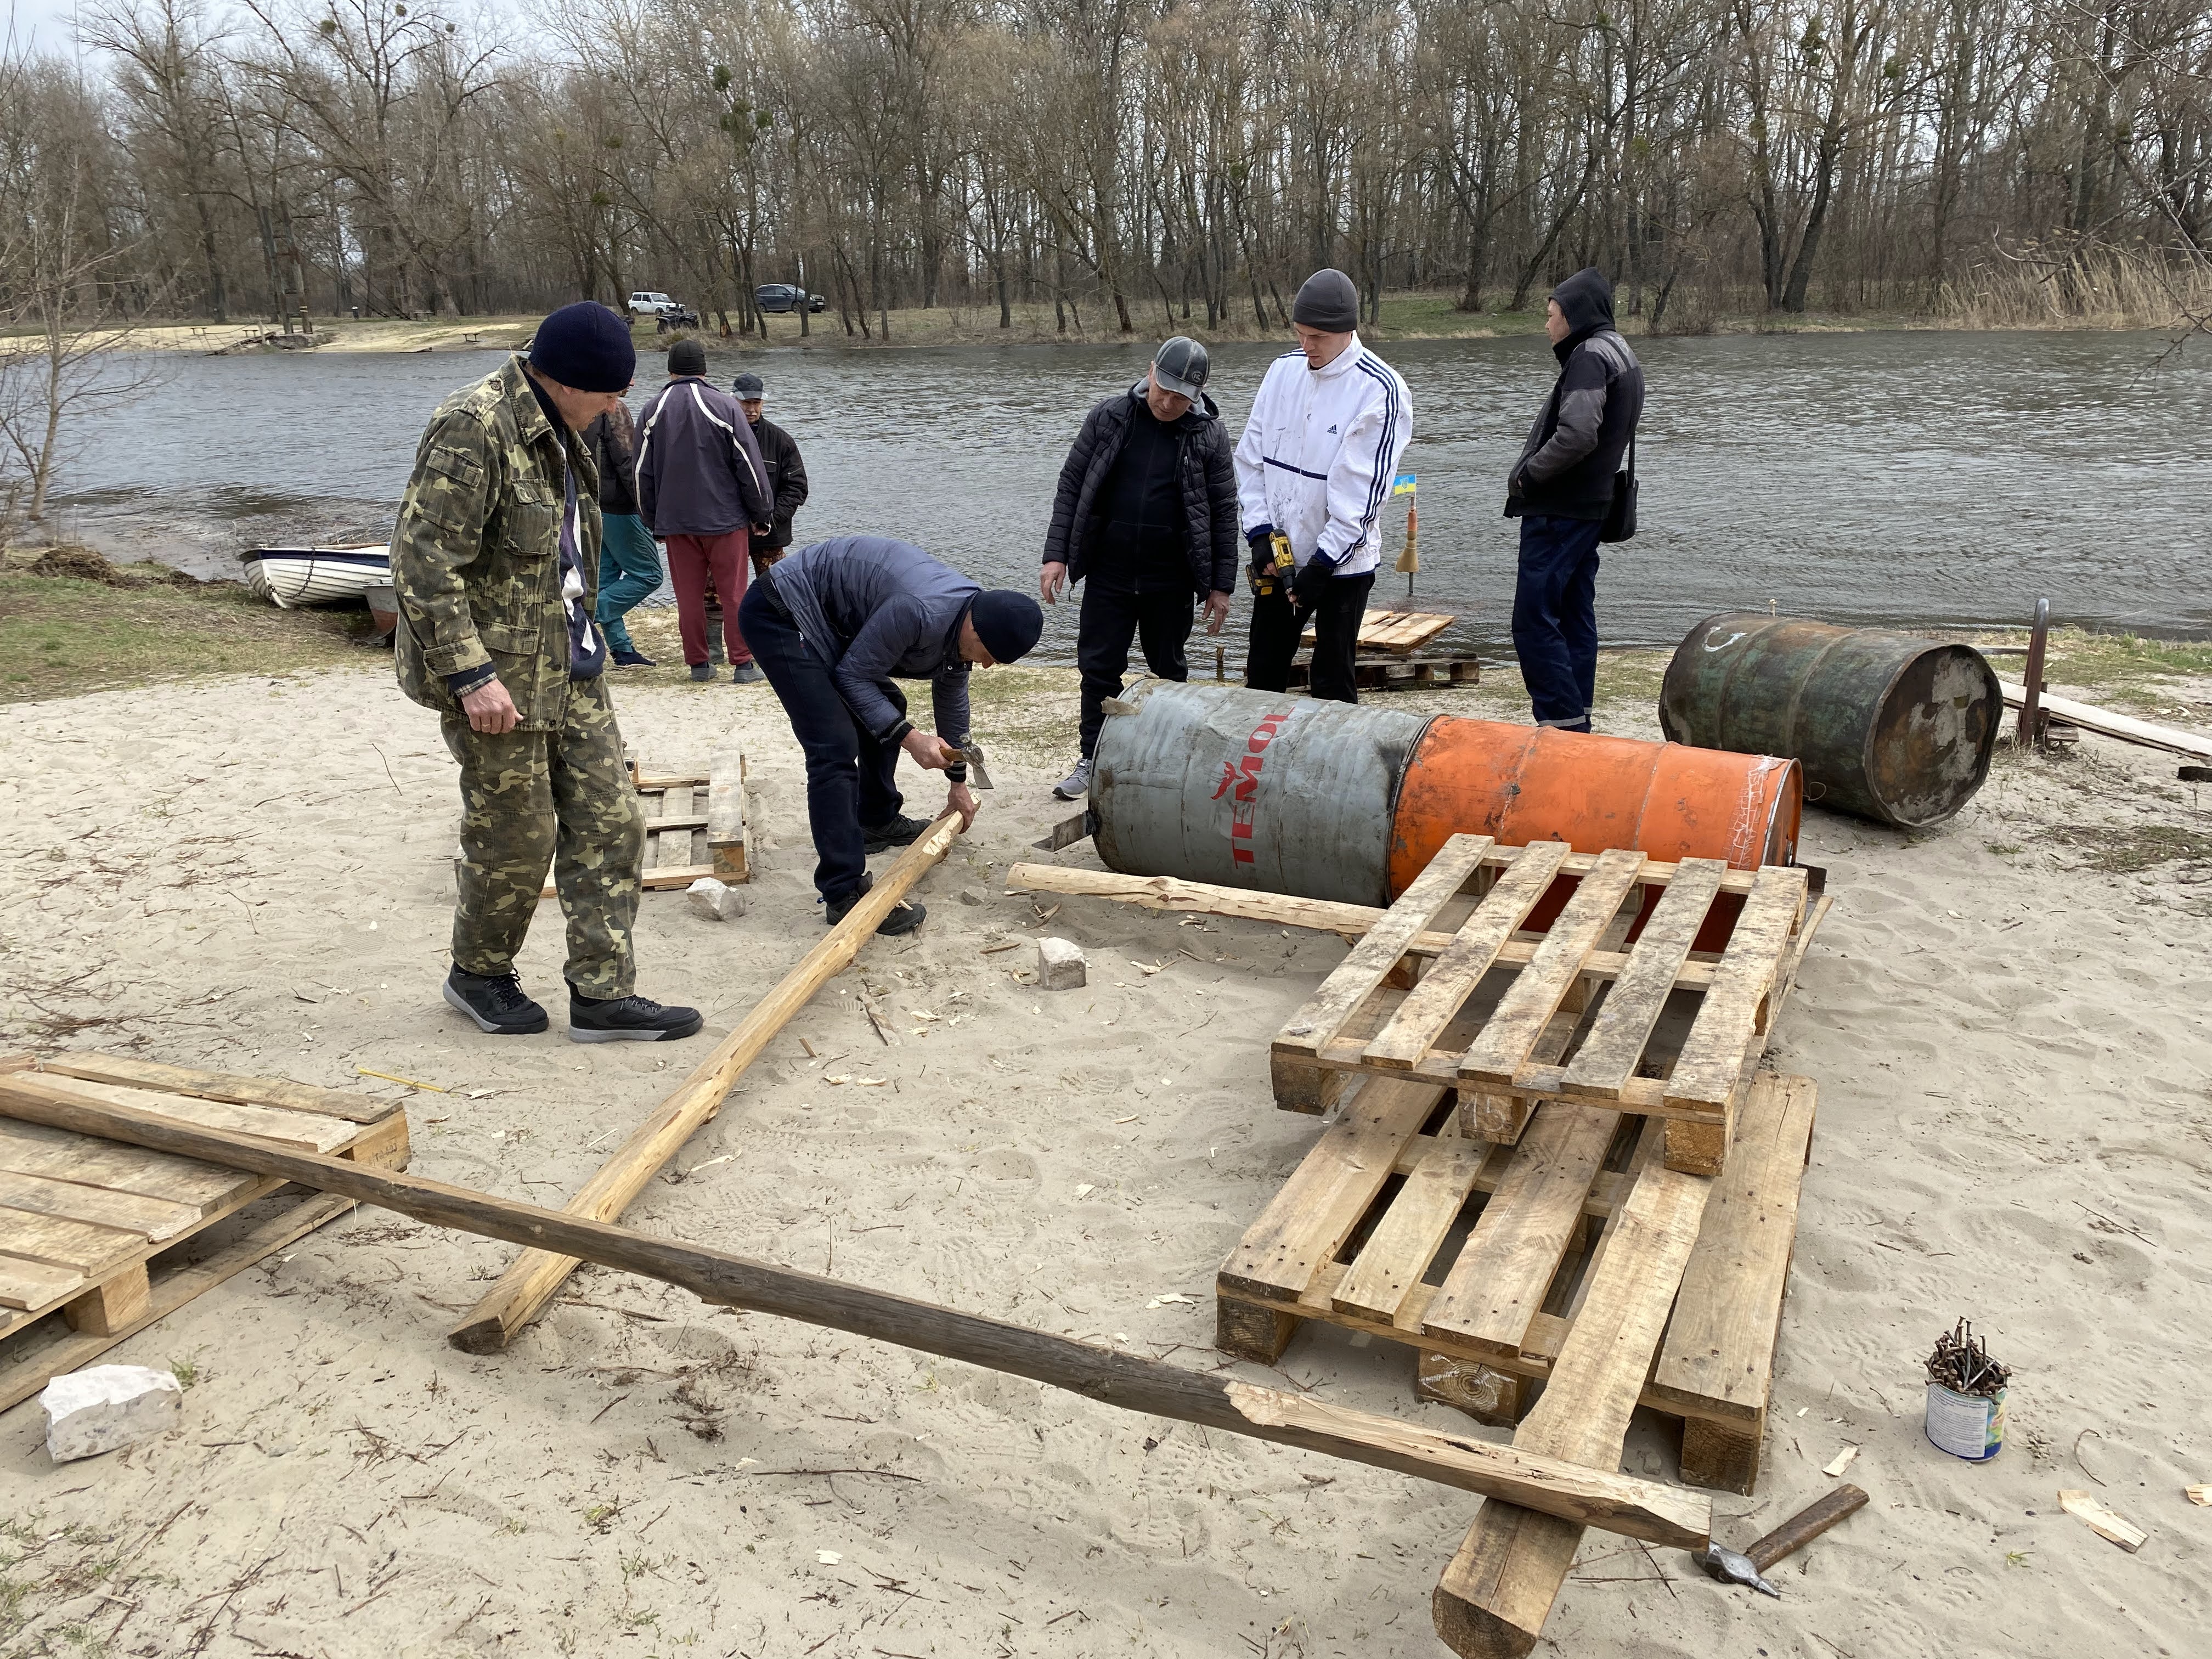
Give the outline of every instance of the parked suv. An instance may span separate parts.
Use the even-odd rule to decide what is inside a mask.
[[[656,291],[635,291],[629,295],[629,310],[635,316],[652,316],[656,319],[656,332],[664,332],[672,328],[697,326],[700,319],[696,312],[664,293]]]
[[[763,313],[777,314],[798,311],[802,306],[811,313],[818,314],[823,311],[826,300],[820,295],[811,295],[795,285],[775,283],[758,286],[754,295],[757,308]]]

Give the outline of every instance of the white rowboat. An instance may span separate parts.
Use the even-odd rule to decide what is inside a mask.
[[[372,585],[391,583],[389,547],[377,544],[333,548],[271,548],[250,550],[241,556],[247,589],[283,608],[335,604],[363,599]]]

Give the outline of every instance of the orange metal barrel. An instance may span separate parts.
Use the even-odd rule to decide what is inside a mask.
[[[1478,720],[1440,717],[1431,723],[1408,758],[1394,807],[1388,890],[1395,900],[1455,831],[1489,835],[1505,846],[1558,838],[1581,853],[1633,848],[1666,862],[1686,857],[1718,858],[1740,869],[1793,862],[1802,814],[1802,773],[1794,760]]]

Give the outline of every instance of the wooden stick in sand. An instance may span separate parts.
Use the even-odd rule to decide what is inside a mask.
[[[1475,1438],[1446,1434],[920,1301],[644,1234],[570,1212],[552,1211],[409,1175],[392,1173],[114,1104],[39,1073],[0,1077],[0,1115],[275,1176],[394,1211],[430,1224],[459,1229],[676,1285],[711,1304],[766,1312],[1030,1378],[1117,1407],[1300,1447],[1409,1474],[1656,1543],[1696,1550],[1710,1540],[1711,1501],[1701,1493]]]
[[[699,1128],[714,1116],[738,1079],[822,985],[853,963],[860,947],[921,877],[945,856],[959,829],[958,815],[948,812],[912,844],[823,940],[811,950],[635,1132],[564,1208],[570,1214],[606,1222],[616,1218]],[[447,1337],[453,1346],[469,1352],[487,1353],[502,1349],[543,1310],[578,1263],[577,1258],[538,1249],[526,1249]]]

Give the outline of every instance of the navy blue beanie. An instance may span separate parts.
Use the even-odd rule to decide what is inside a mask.
[[[1005,589],[981,592],[972,604],[969,615],[980,641],[997,663],[1015,662],[1034,647],[1041,636],[1043,625],[1042,611],[1036,599],[1024,593]]]
[[[586,300],[564,307],[548,316],[536,331],[528,356],[530,365],[548,379],[580,392],[603,393],[626,392],[635,378],[636,355],[628,322],[603,304]]]

